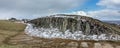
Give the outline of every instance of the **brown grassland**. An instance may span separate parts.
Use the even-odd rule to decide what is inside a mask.
[[[10,39],[8,38],[10,38],[17,35],[18,34],[24,31],[25,27],[25,25],[20,23],[16,23],[5,20],[0,20],[0,48],[16,48],[16,46],[12,46],[5,43]]]

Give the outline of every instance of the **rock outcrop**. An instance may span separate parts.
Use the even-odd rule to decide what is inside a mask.
[[[118,27],[104,22],[99,21],[99,20],[88,17],[77,15],[71,15],[59,14],[57,15],[53,15],[45,17],[35,19],[30,21],[29,23],[35,24],[34,25],[35,27],[46,28],[58,28],[60,31],[65,32],[66,30],[70,30],[70,32],[81,31],[85,33],[83,34],[89,35],[90,34],[94,34],[98,35],[103,33],[106,34],[104,33],[111,34],[119,34],[120,36],[120,29],[118,28],[116,28]]]
[[[114,25],[103,22],[96,19],[94,19],[90,17],[83,16],[77,15],[70,15],[60,14],[56,14],[58,15],[53,15],[39,18],[29,21],[28,23],[32,24],[33,28],[43,28],[48,30],[48,28],[50,30],[52,28],[54,30],[53,28],[58,28],[55,30],[59,29],[58,30],[64,34],[67,30],[72,33],[75,34],[75,32],[80,31],[82,31],[83,34],[87,36],[91,35],[95,35],[91,37],[94,39],[97,38],[101,39],[99,38],[103,38],[103,36],[107,36],[104,38],[109,37],[111,40],[111,38],[114,39],[115,38],[120,39],[120,35],[119,37],[120,33],[120,29],[118,25]],[[41,30],[42,33],[43,32],[45,31],[42,31],[43,29],[38,29]],[[57,32],[55,31],[53,31],[53,32]],[[42,35],[37,35],[40,36]],[[30,28],[29,30],[31,30]],[[46,31],[48,32],[50,31],[48,31]],[[77,38],[79,38],[78,36]]]

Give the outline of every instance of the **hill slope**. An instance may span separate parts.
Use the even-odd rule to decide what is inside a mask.
[[[6,20],[0,20],[0,48],[15,48],[19,46],[15,46],[7,45],[7,43],[10,39],[11,38],[18,35],[19,34],[24,31],[24,30],[26,26],[24,24],[11,22]]]
[[[118,25],[114,25],[103,22],[96,19],[95,19],[88,17],[77,15],[71,15],[60,14],[56,15],[53,15],[45,17],[39,18],[29,21],[29,23],[33,24],[30,26],[29,27],[27,33],[28,34],[30,34],[34,36],[38,36],[38,37],[42,36],[42,33],[47,33],[43,35],[43,37],[48,38],[49,38],[51,37],[49,36],[54,37],[50,35],[47,35],[52,33],[52,35],[55,33],[61,34],[59,35],[55,35],[61,38],[64,38],[65,35],[65,38],[75,39],[74,38],[78,40],[81,39],[85,38],[84,39],[90,38],[89,39],[93,38],[91,39],[101,39],[110,40],[114,40],[112,39],[116,40],[119,40],[120,39],[119,34],[120,36],[120,29]],[[82,38],[76,36],[76,34],[80,34],[77,36],[80,36],[81,34]],[[37,31],[35,32],[36,29],[34,28],[37,27],[39,31]],[[82,33],[82,34],[79,33],[83,32]],[[45,30],[47,29],[48,31]],[[58,32],[63,32],[61,33]],[[53,32],[52,30],[53,28]],[[73,33],[73,37],[72,35]],[[61,37],[62,35],[63,37]],[[31,28],[33,29],[30,29]],[[34,34],[35,33],[37,34]],[[68,36],[69,35],[71,36]],[[115,38],[117,39],[115,39],[114,38]]]
[[[99,41],[85,40],[83,41],[79,40],[81,41],[74,40],[60,39],[59,38],[53,39],[48,39],[40,38],[32,37],[27,35],[23,32],[25,27],[25,25],[20,23],[16,23],[4,20],[5,21],[1,20],[3,21],[0,20],[0,28],[1,26],[0,31],[0,48],[95,48],[99,47],[104,48],[119,48],[120,46],[120,42],[118,41],[113,41],[115,42],[111,41]]]

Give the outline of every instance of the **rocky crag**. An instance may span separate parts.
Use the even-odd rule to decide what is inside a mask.
[[[48,16],[44,17],[41,17],[30,21],[27,23],[31,23],[26,27],[26,33],[32,36],[43,37],[48,38],[52,37],[50,38],[64,38],[71,39],[82,40],[80,39],[85,40],[87,39],[92,40],[120,40],[120,30],[119,26],[114,24],[114,25],[103,22],[96,19],[94,19],[90,17],[83,16],[77,15],[70,15],[62,14],[59,14],[55,15]],[[44,32],[44,36],[43,34]],[[34,30],[31,30],[32,29]]]

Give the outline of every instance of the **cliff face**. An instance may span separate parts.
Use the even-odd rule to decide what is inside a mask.
[[[99,21],[99,20],[88,17],[76,15],[68,15],[61,14],[57,15],[53,15],[46,17],[38,18],[30,21],[28,22],[34,24],[34,27],[43,28],[58,28],[59,30],[60,31],[64,33],[66,30],[70,30],[71,33],[72,31],[72,33],[76,31],[80,31],[85,32],[83,33],[87,35],[92,34],[90,35],[95,34],[95,35],[106,34],[119,34],[120,36],[120,31],[119,27],[113,25],[103,22]]]

